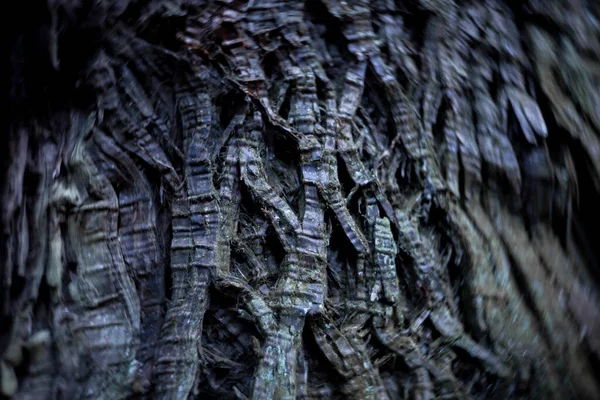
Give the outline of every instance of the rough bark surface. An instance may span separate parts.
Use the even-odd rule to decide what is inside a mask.
[[[51,0],[6,6],[18,26],[9,32],[8,112],[1,170],[0,393],[15,399],[173,399],[202,398],[303,399],[598,398],[600,394],[600,308],[597,204],[600,198],[600,8],[595,1],[321,0],[225,0],[75,1]]]

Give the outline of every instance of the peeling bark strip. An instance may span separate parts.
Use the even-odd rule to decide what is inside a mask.
[[[495,398],[594,399],[600,397],[599,363],[600,295],[597,206],[600,201],[600,24],[600,10],[591,2],[460,0],[369,1],[221,0],[103,0],[90,4],[58,0],[9,10],[21,28],[9,33],[9,115],[0,178],[0,322],[6,327],[0,337],[0,397],[20,399],[196,399],[380,399]]]

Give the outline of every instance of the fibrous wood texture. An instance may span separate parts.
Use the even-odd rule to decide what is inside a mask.
[[[0,395],[17,399],[235,398],[270,399],[598,398],[600,394],[600,309],[597,205],[600,199],[600,9],[594,1],[322,0],[173,0],[76,2],[56,0],[9,8],[18,26],[9,32],[8,115],[1,182]]]

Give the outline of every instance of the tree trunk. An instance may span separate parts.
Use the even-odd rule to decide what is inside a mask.
[[[594,1],[425,0],[402,2],[387,0],[252,0],[105,0],[93,2],[54,1],[10,5],[6,15],[18,25],[9,32],[8,121],[2,157],[1,194],[0,387],[2,396],[18,399],[187,399],[298,399],[600,398],[600,325],[598,219],[600,192],[600,9]]]

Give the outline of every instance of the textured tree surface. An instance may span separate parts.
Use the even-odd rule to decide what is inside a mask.
[[[600,201],[600,8],[597,1],[319,0],[216,0],[84,1],[51,0],[6,4],[5,20],[17,25],[8,31],[7,84],[9,105],[2,153],[0,245],[0,395],[17,399],[307,399],[600,398],[600,260],[598,205]]]

